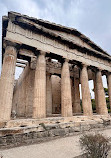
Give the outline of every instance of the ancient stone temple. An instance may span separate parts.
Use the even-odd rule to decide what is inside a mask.
[[[111,56],[99,47],[84,35],[75,29],[66,27],[53,23],[39,19],[37,19],[9,11],[8,16],[4,16],[2,22],[2,70],[0,78],[0,147],[11,145],[13,146],[24,143],[36,142],[45,137],[51,138],[57,136],[69,135],[75,132],[80,132],[97,128],[103,128],[111,124],[111,118],[108,112],[102,80],[102,76],[106,75],[107,79],[110,105],[111,108]],[[89,80],[93,80],[94,86],[96,109],[96,114],[93,112],[89,86]],[[20,66],[23,70],[21,74],[17,80],[15,80],[15,68]],[[82,105],[80,105],[80,85],[81,83]]]
[[[58,115],[64,117],[70,117],[76,114],[82,114],[80,103],[80,99],[79,84],[81,84],[82,94],[82,107],[84,116],[92,116],[93,112],[91,103],[91,99],[88,80],[94,80],[94,88],[96,104],[96,113],[100,115],[108,115],[108,110],[107,110],[105,97],[102,80],[102,75],[107,75],[110,104],[111,106],[111,56],[99,47],[88,38],[75,29],[66,27],[53,23],[39,19],[37,19],[23,15],[13,12],[9,12],[8,15],[3,17],[2,26],[2,59],[3,63],[1,76],[0,81],[0,120],[10,120],[12,111],[16,111],[16,117],[19,118],[23,117],[30,118],[44,118],[53,116]],[[16,66],[23,68],[23,71],[18,80],[14,81],[15,69]]]

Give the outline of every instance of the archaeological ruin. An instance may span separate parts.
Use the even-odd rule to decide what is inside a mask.
[[[47,21],[30,17],[13,12],[8,12],[8,16],[3,16],[2,25],[2,70],[0,80],[0,145],[7,145],[7,138],[9,141],[8,135],[10,134],[11,143],[15,141],[18,142],[16,138],[20,137],[22,142],[30,139],[36,140],[36,138],[55,136],[68,135],[75,132],[79,132],[97,127],[98,128],[103,128],[105,123],[110,126],[110,115],[108,112],[102,80],[102,76],[106,75],[108,85],[109,99],[111,108],[111,56],[84,35],[75,29],[67,27]],[[96,106],[96,112],[94,115],[92,108],[89,84],[89,80],[93,80]],[[20,67],[24,69],[17,80],[15,80],[15,67]],[[80,90],[79,86],[81,83],[82,103],[82,107],[80,104]],[[23,138],[23,133],[27,134],[28,139]],[[31,132],[33,136],[28,135]],[[4,139],[6,139],[4,144]]]

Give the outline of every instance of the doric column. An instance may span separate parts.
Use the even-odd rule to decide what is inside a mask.
[[[111,73],[108,73],[107,75],[107,79],[108,91],[109,98],[110,106],[110,110],[111,108]]]
[[[47,72],[46,79],[46,111],[47,115],[50,114],[52,114],[52,85],[51,78],[51,74],[48,74]]]
[[[42,51],[40,51],[40,55],[38,57],[36,66],[35,75],[34,91],[34,96],[33,111],[33,118],[45,118],[46,116],[46,66],[45,53]]]
[[[82,96],[82,100],[83,114],[87,116],[91,116],[92,114],[92,108],[91,99],[89,87],[88,78],[87,66],[85,65],[83,65],[81,72],[81,77],[80,75],[81,82]]]
[[[95,80],[96,86],[97,100],[97,110],[98,114],[105,115],[109,114],[108,113],[108,112],[106,104],[105,94],[103,86],[102,79],[101,70],[97,70]]]
[[[63,63],[61,75],[61,112],[63,117],[68,117],[72,116],[72,103],[71,90],[70,75],[69,69],[69,65],[67,60],[66,59],[64,63]]]
[[[4,120],[10,120],[12,104],[13,93],[14,83],[15,70],[17,55],[17,51],[15,47],[11,46],[7,46],[5,49],[5,53],[4,55],[2,71],[1,75],[0,84],[0,120],[6,121]]]
[[[96,109],[96,113],[98,113],[98,102],[97,97],[98,99],[97,94],[98,94],[97,91],[96,81],[96,77],[95,75],[93,79],[94,87],[94,91],[95,99]]]
[[[71,91],[72,103],[72,111],[73,113],[74,100],[74,78],[70,78],[71,86]]]
[[[80,99],[80,95],[79,86],[79,79],[74,77],[74,104],[73,109],[74,113],[81,113]]]

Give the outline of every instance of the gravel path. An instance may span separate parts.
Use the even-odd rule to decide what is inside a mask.
[[[81,135],[75,135],[77,136],[73,136],[62,138],[60,138],[55,140],[51,140],[51,141],[38,144],[31,145],[27,146],[18,147],[10,149],[5,150],[1,150],[0,153],[2,156],[3,154],[3,158],[72,158],[79,155],[81,151],[79,144],[79,139]],[[108,129],[100,132],[103,133],[103,134],[109,137],[111,136],[111,129]]]

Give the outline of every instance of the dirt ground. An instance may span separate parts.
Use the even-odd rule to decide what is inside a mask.
[[[82,136],[80,135],[75,135],[77,136],[73,136],[62,138],[60,138],[55,140],[51,140],[51,141],[38,144],[31,145],[27,146],[23,146],[9,149],[5,150],[0,150],[0,154],[4,157],[2,158],[74,158],[74,157],[79,155],[82,154],[81,147],[80,149],[79,138]],[[104,134],[102,135],[108,136],[106,137],[111,137],[111,129],[108,129],[100,132]],[[111,155],[109,155],[108,158],[111,158]]]

